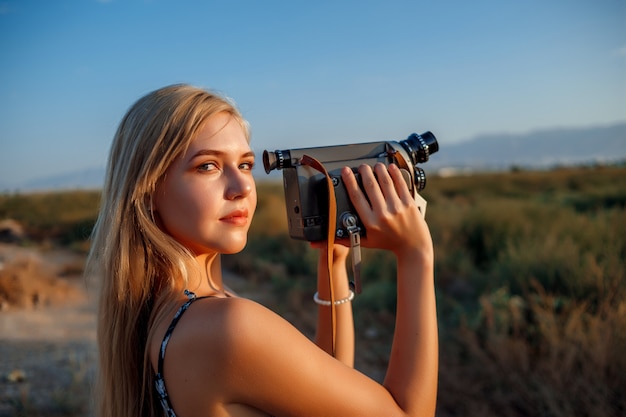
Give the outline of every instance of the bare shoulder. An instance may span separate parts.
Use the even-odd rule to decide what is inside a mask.
[[[362,374],[336,360],[320,349],[287,321],[263,306],[246,298],[198,300],[187,312],[188,316],[180,322],[172,337],[166,356],[165,379],[175,410],[187,408],[191,410],[209,410],[217,415],[216,410],[234,408],[248,410],[251,414],[239,413],[231,415],[251,415],[260,409],[269,414],[306,416],[311,415],[353,415],[368,416],[383,412],[390,417],[398,410],[387,390]],[[369,394],[354,403],[345,400],[358,391]]]
[[[257,337],[262,337],[263,333],[268,333],[285,326],[292,327],[288,322],[278,315],[257,302],[243,298],[233,297],[231,298],[210,298],[196,301],[187,314],[188,316],[180,332],[185,334],[184,339],[186,343],[196,344],[210,349],[213,354],[224,350],[230,356],[255,341]]]
[[[248,299],[232,297],[234,298],[208,298],[195,301],[186,312],[184,316],[177,325],[169,344],[168,351],[168,359],[178,357],[177,351],[185,351],[184,359],[188,361],[201,360],[205,363],[215,362],[217,366],[224,355],[232,356],[247,345],[253,342],[259,328],[270,329],[283,320],[277,315],[261,305]]]

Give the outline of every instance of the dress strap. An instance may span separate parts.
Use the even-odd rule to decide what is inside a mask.
[[[163,373],[163,365],[166,349],[174,329],[180,319],[184,313],[194,301],[205,298],[209,298],[213,296],[207,296],[197,297],[196,294],[186,289],[184,292],[188,299],[178,310],[175,315],[165,334],[160,348],[158,360],[158,368],[155,382],[156,384],[156,389],[161,403],[165,412],[168,417],[174,417],[176,416],[170,402],[166,388]]]

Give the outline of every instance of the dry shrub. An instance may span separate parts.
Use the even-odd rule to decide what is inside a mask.
[[[5,264],[0,271],[0,305],[3,310],[11,307],[22,308],[35,308],[45,306],[58,305],[69,300],[77,300],[82,295],[76,288],[66,281],[57,277],[52,271],[45,267],[39,259],[35,257],[17,258]]]
[[[505,288],[481,297],[480,323],[463,325],[459,329],[454,341],[442,347],[441,380],[439,416],[473,415],[492,416],[521,416],[532,415],[562,417],[569,416],[619,416],[626,412],[626,399],[622,396],[626,389],[626,358],[622,355],[626,348],[626,300],[616,305],[605,304],[592,308],[585,302],[566,301],[557,296],[546,293],[536,281],[533,292],[524,297],[510,295]]]

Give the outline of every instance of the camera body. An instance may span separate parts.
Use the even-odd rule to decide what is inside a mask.
[[[283,178],[289,234],[293,239],[312,241],[327,240],[329,204],[329,194],[327,177],[324,173],[307,164],[303,164],[303,157],[307,156],[320,162],[332,180],[336,203],[336,221],[333,225],[337,239],[347,238],[355,226],[362,236],[366,236],[366,231],[351,202],[340,175],[341,169],[348,166],[356,173],[358,183],[362,186],[357,170],[363,163],[373,167],[377,163],[382,163],[387,166],[392,163],[398,165],[410,191],[414,196],[425,187],[426,181],[425,173],[417,164],[426,162],[431,154],[438,151],[438,144],[434,135],[429,131],[420,135],[414,133],[405,140],[399,141],[385,141],[322,147],[305,148],[288,150],[263,151],[263,161],[266,174],[277,168],[283,171]]]

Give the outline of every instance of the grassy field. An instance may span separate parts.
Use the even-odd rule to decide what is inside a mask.
[[[424,196],[428,201],[427,218],[436,248],[436,277],[441,346],[438,416],[617,416],[626,414],[626,195],[626,168],[622,167],[560,168],[549,171],[519,171],[442,178],[431,175]],[[306,242],[293,241],[287,236],[281,183],[259,183],[259,204],[246,250],[223,259],[226,267],[247,278],[247,291],[261,293],[263,302],[307,333],[312,334],[315,316],[311,300],[315,283],[315,254]],[[45,194],[0,196],[0,219],[13,218],[24,225],[32,245],[62,245],[83,252],[88,246],[87,237],[94,219],[99,197],[97,191]],[[357,337],[357,368],[379,380],[383,378],[393,330],[395,303],[395,263],[389,254],[369,249],[363,253],[363,293],[354,302]]]

